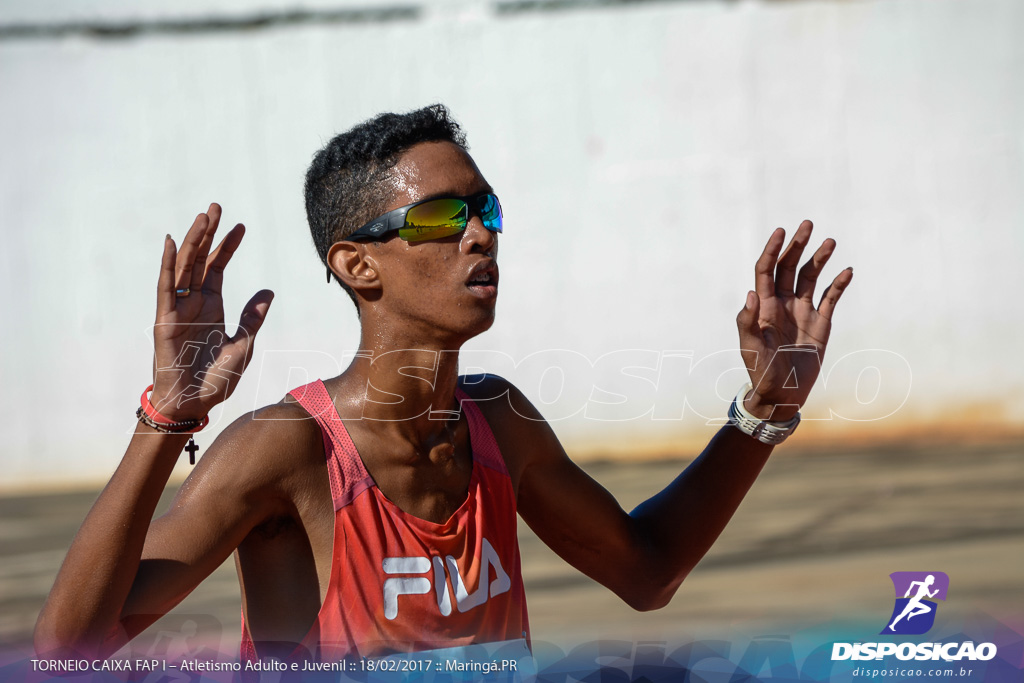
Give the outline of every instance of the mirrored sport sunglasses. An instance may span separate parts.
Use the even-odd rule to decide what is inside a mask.
[[[444,238],[459,233],[466,228],[472,215],[479,215],[485,228],[494,233],[502,233],[502,211],[497,196],[489,191],[464,197],[449,196],[429,199],[398,208],[376,218],[349,235],[345,240],[379,240],[396,230],[400,238],[408,242],[419,242]],[[328,267],[327,278],[329,283],[332,274]]]
[[[416,242],[443,238],[460,232],[465,229],[472,214],[479,215],[485,228],[499,234],[502,230],[502,214],[498,198],[492,193],[480,193],[466,197],[442,197],[425,200],[393,210],[371,221],[350,235],[347,239],[378,239],[391,232],[397,230],[401,239],[410,242]]]

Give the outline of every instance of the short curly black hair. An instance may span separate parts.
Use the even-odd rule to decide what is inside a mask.
[[[393,196],[393,187],[386,181],[390,171],[405,151],[421,142],[448,141],[468,151],[464,133],[443,104],[434,104],[405,114],[383,113],[335,137],[315,155],[306,175],[304,192],[307,218],[313,241],[322,262],[326,267],[329,248],[383,212]],[[335,278],[352,299],[358,305],[354,292],[345,284]]]

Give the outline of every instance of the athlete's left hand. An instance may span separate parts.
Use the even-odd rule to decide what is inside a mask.
[[[818,375],[831,330],[831,320],[837,301],[853,279],[853,267],[842,271],[825,290],[816,308],[813,298],[818,276],[834,251],[836,244],[831,238],[825,240],[809,260],[797,271],[799,260],[810,239],[813,225],[806,219],[800,225],[784,253],[780,256],[786,233],[781,227],[773,232],[755,266],[755,291],[748,292],[746,304],[737,317],[742,355],[754,388],[746,397],[745,408],[760,419],[789,420],[806,400]]]

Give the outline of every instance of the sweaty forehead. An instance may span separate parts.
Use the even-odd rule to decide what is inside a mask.
[[[465,196],[491,189],[469,154],[455,144],[448,142],[428,142],[415,145],[405,152],[391,170],[391,180],[394,192],[391,209],[396,208],[434,196],[443,195]]]

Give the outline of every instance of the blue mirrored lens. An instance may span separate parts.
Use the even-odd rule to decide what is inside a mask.
[[[503,226],[501,208],[496,196],[492,194],[487,194],[479,197],[479,213],[484,226],[488,229],[497,232],[501,232]]]

